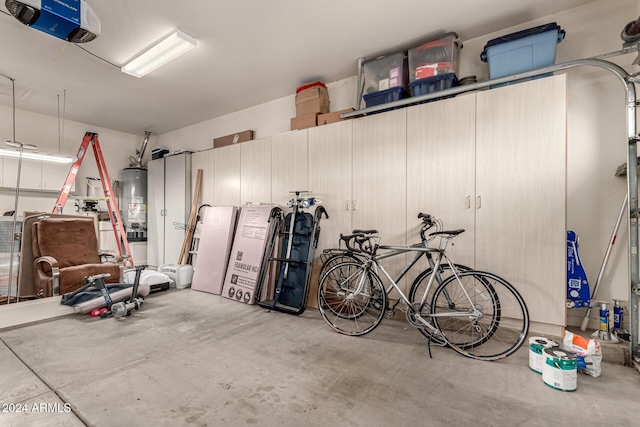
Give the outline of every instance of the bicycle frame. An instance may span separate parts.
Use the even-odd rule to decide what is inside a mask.
[[[398,292],[400,298],[392,308],[402,302],[408,309],[412,311],[416,319],[433,332],[438,332],[436,328],[419,313],[427,302],[427,297],[433,285],[434,279],[441,283],[438,271],[444,259],[459,282],[460,278],[454,265],[444,251],[451,237],[442,236],[442,241],[439,248],[433,248],[429,247],[426,240],[409,246],[387,246],[379,245],[380,236],[373,237],[375,242],[372,252],[364,261],[366,272],[374,266],[374,274],[379,269],[389,281],[390,285],[385,291],[388,296],[393,288]],[[426,257],[433,272],[420,301],[417,311],[398,285],[398,283],[422,256]],[[394,280],[379,261],[408,252],[416,252],[413,258],[408,262]],[[455,313],[444,313],[440,314],[430,313],[428,317],[454,317],[477,316],[481,314],[476,309],[471,313],[467,312]],[[364,287],[365,275],[363,275],[352,295],[358,295]],[[471,301],[466,289],[462,286],[465,296]],[[387,252],[378,255],[377,250],[387,250]],[[449,302],[451,301],[445,290],[445,297]],[[437,258],[431,255],[437,253]]]

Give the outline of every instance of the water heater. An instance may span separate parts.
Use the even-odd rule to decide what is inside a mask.
[[[120,197],[120,208],[122,220],[127,234],[127,241],[132,242],[147,241],[147,170],[140,167],[129,167],[122,170],[122,177]]]

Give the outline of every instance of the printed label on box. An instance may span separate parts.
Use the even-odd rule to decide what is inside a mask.
[[[398,77],[389,79],[389,87],[391,88],[396,87],[401,85],[401,81]]]
[[[266,242],[273,223],[269,221],[272,205],[265,206],[245,207],[241,209],[225,278],[222,295],[227,298],[254,305],[254,293],[263,259]]]
[[[438,65],[436,62],[435,64],[431,64],[422,66],[416,68],[416,78],[419,79],[423,78],[432,77],[436,75],[436,72]]]
[[[378,90],[380,91],[384,90],[389,89],[390,79],[383,79],[379,81],[379,86]]]
[[[389,78],[391,79],[395,78],[397,79],[400,75],[400,67],[394,67],[389,69]]]

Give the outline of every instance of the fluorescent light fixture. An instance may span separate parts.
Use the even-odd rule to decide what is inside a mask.
[[[75,160],[73,158],[57,155],[28,151],[22,151],[22,158],[25,159],[39,160],[48,162],[59,163],[71,163]],[[4,148],[0,148],[0,156],[7,157],[12,157],[16,158],[20,157],[20,151],[11,149]]]
[[[15,94],[16,100],[22,100],[20,101],[26,100],[35,90],[15,85]],[[13,88],[11,84],[0,83],[0,96],[5,96],[11,98],[13,97]]]
[[[123,72],[140,78],[173,60],[195,47],[197,43],[196,39],[179,30],[176,30],[125,65],[121,69]]]

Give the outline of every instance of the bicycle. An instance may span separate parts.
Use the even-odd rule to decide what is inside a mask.
[[[429,352],[431,343],[449,347],[467,357],[482,360],[499,360],[512,354],[520,348],[526,339],[529,327],[528,311],[524,300],[511,284],[497,275],[453,263],[446,254],[446,248],[450,240],[462,233],[463,229],[442,231],[442,222],[422,212],[417,217],[423,221],[420,231],[421,242],[408,246],[380,246],[381,237],[376,230],[354,230],[353,234],[340,237],[348,248],[327,258],[326,262],[333,261],[320,275],[318,293],[318,308],[323,318],[334,331],[346,335],[360,336],[373,331],[380,323],[385,313],[392,315],[397,304],[405,305],[407,321],[428,338]],[[430,268],[420,273],[411,286],[408,298],[397,284],[423,255],[427,258]],[[408,252],[416,252],[412,258],[394,280],[379,261]],[[395,289],[400,298],[390,308],[388,294]],[[386,290],[378,272],[382,272],[390,284]],[[440,237],[439,247],[430,247],[429,242]],[[435,226],[436,230],[427,236],[425,232]],[[335,257],[343,257],[338,263]]]

